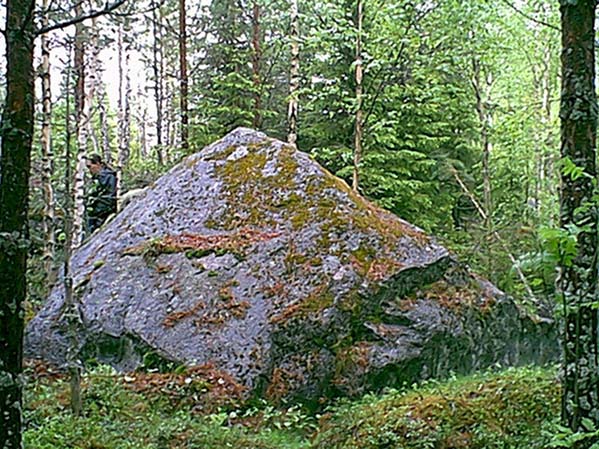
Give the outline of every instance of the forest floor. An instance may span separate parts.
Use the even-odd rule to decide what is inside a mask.
[[[25,448],[46,449],[217,449],[225,448],[248,449],[405,449],[454,449],[467,448],[486,449],[547,448],[559,418],[560,388],[555,369],[527,368],[510,369],[447,379],[366,396],[357,401],[339,400],[331,403],[318,412],[310,412],[298,405],[275,406],[259,401],[241,404],[233,397],[225,400],[205,395],[211,384],[185,372],[167,374],[151,373],[117,374],[108,367],[98,367],[83,376],[84,415],[76,419],[69,411],[69,379],[40,365],[28,367],[25,400]],[[226,385],[226,379],[216,379],[216,385]]]

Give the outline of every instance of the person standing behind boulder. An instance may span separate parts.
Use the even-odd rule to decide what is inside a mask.
[[[87,231],[88,235],[92,233],[102,225],[110,215],[116,213],[117,209],[116,180],[116,172],[104,163],[100,155],[93,154],[87,158],[87,166],[92,176],[92,185],[89,190],[86,199]]]

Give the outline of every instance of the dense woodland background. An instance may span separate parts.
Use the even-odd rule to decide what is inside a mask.
[[[99,153],[121,173],[122,191],[145,186],[186,155],[199,150],[238,126],[254,127],[285,141],[289,133],[288,111],[291,100],[298,100],[297,145],[334,173],[353,183],[356,114],[360,111],[362,156],[358,166],[360,192],[402,217],[438,236],[475,269],[509,292],[527,299],[553,295],[555,225],[557,220],[559,147],[559,9],[555,2],[533,1],[517,6],[508,2],[367,2],[359,28],[356,1],[298,1],[299,16],[294,21],[287,1],[278,0],[191,2],[136,2],[135,11],[125,9],[43,37],[51,68],[48,73],[43,52],[38,59],[37,136],[33,158],[31,216],[36,243],[34,253],[47,261],[45,277],[60,264],[51,233],[63,238],[65,147],[69,138],[78,214],[82,214],[83,164],[76,165],[77,154]],[[40,301],[48,290],[38,263],[32,266],[32,302]],[[358,66],[363,72],[362,83],[356,83]],[[294,59],[293,44],[298,44],[299,60]],[[43,108],[44,95],[53,99]]]
[[[596,170],[575,165],[567,153],[560,155],[560,54],[562,50],[560,13],[583,5],[594,12],[596,1],[431,1],[183,0],[119,1],[100,5],[44,0],[36,20],[39,49],[36,55],[36,115],[30,183],[29,220],[31,239],[26,310],[30,317],[43,301],[72,249],[81,244],[84,214],[85,154],[100,153],[118,172],[120,193],[148,185],[185,156],[199,150],[238,126],[253,127],[275,137],[293,142],[365,196],[438,237],[464,261],[531,309],[543,299],[556,301],[556,264],[577,267],[571,260],[564,264],[563,254],[576,254],[576,241],[597,232],[595,210],[583,204],[583,215],[591,215],[594,228],[570,226],[559,213],[560,175],[575,181]],[[58,399],[44,389],[37,397],[44,417],[29,411],[29,420],[42,426]],[[480,445],[460,446],[459,440],[443,447],[544,447],[546,439],[533,445],[525,438],[516,442],[481,440]],[[506,382],[515,387],[522,379],[542,378],[547,391],[556,386],[545,373],[506,373]],[[590,447],[599,433],[577,418],[569,427],[594,433],[582,446],[570,441],[570,447]],[[67,23],[95,6],[104,12],[67,28],[52,25]],[[538,414],[544,407],[522,397],[520,417]],[[138,401],[105,388],[95,394],[98,400]],[[580,303],[564,314],[594,309],[590,322],[596,327],[596,308],[588,308],[583,295]],[[371,436],[379,440],[358,447],[395,447],[379,439],[377,422]],[[589,123],[596,128],[596,98],[590,95]],[[556,392],[545,400],[554,408],[544,410],[557,414]],[[351,430],[355,410],[342,405]],[[595,257],[589,282],[596,287]],[[596,375],[587,387],[596,393]],[[543,424],[527,422],[528,431]],[[303,443],[289,443],[289,447],[308,447]],[[596,367],[596,337],[592,363]],[[294,415],[287,412],[274,421]]]

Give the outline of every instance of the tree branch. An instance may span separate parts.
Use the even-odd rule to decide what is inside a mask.
[[[530,299],[535,305],[540,303],[534,294],[532,289],[520,267],[517,260],[505,242],[498,233],[497,231],[493,230],[490,232],[495,239],[502,247],[508,256],[522,283]],[[450,170],[454,176],[458,184],[470,200],[483,220],[488,220],[488,213],[478,201],[472,192],[468,188],[462,180],[454,167],[450,167]]]
[[[111,17],[128,17],[132,15],[143,15],[153,11],[163,6],[166,0],[160,0],[160,1],[155,4],[155,5],[143,10],[135,12],[123,12],[125,13],[117,12],[110,12]]]
[[[404,40],[408,35],[412,28],[416,26],[419,21],[422,19],[434,9],[428,9],[415,16],[411,18],[402,36],[400,47],[395,56],[394,60],[390,66],[390,68],[394,68],[399,62],[403,55],[405,48],[405,42]],[[380,95],[390,80],[390,76],[389,74],[382,79],[372,99],[369,108],[363,108],[368,110],[364,117],[363,124],[365,130],[368,122]],[[386,67],[382,66],[372,80],[376,80]],[[365,100],[364,104],[366,104]]]
[[[502,0],[503,4],[504,3],[516,12],[525,18],[540,25],[545,26],[552,29],[557,31],[561,31],[560,28],[549,23],[535,18],[526,13],[515,6],[508,0]]]
[[[89,19],[101,16],[109,13],[116,9],[126,2],[128,0],[114,0],[114,1],[105,5],[104,8],[90,12],[81,16],[77,17],[45,27],[36,30],[35,35],[39,35],[44,34],[51,31],[68,27]]]

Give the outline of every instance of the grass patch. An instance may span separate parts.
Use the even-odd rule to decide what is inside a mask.
[[[72,416],[69,410],[69,388],[68,379],[58,378],[38,380],[29,384],[26,393],[26,430],[24,436],[25,447],[39,449],[217,449],[226,448],[249,449],[301,449],[310,447],[304,432],[298,430],[297,410],[291,414],[270,409],[270,416],[264,416],[264,409],[255,408],[236,411],[231,408],[222,408],[217,412],[203,413],[207,405],[199,403],[203,385],[163,383],[163,375],[156,374],[157,379],[151,379],[149,373],[121,376],[102,366],[97,370],[85,376],[83,384],[84,416],[77,418]],[[177,397],[176,388],[183,390],[187,398]],[[144,384],[136,387],[131,378],[139,378]],[[195,402],[193,389],[198,389]],[[152,382],[162,382],[152,388]]]
[[[521,368],[452,379],[442,382],[429,382],[419,387],[402,391],[390,391],[383,395],[369,395],[356,402],[341,402],[326,409],[323,414],[310,416],[299,407],[276,408],[264,402],[252,405],[221,405],[217,408],[207,406],[207,396],[202,393],[209,383],[183,373],[169,375],[146,373],[119,375],[104,367],[100,367],[84,377],[83,391],[85,415],[79,418],[72,417],[69,411],[69,381],[59,376],[38,376],[28,384],[25,399],[25,447],[39,449],[71,448],[76,449],[336,449],[487,449],[546,448],[551,438],[549,430],[553,430],[559,416],[560,387],[553,369]]]
[[[551,438],[548,430],[558,421],[560,402],[560,387],[553,370],[537,368],[518,368],[496,373],[479,374],[442,382],[430,382],[416,389],[404,392],[391,391],[382,396],[368,395],[358,402],[341,405],[329,412],[321,422],[320,430],[313,443],[314,449],[380,449],[384,448],[409,449],[448,449],[452,448],[493,449],[546,448]]]

